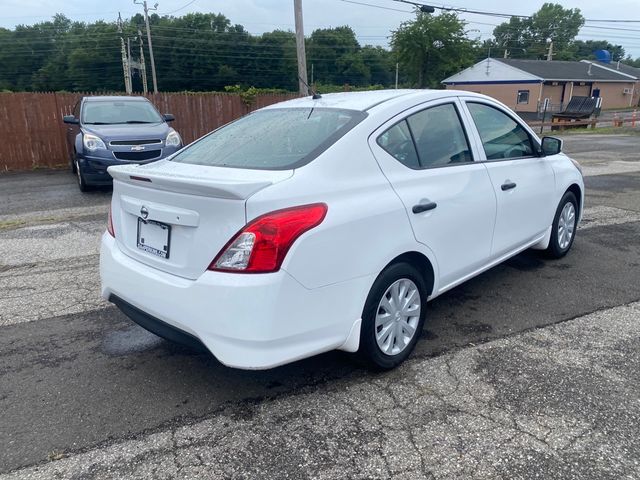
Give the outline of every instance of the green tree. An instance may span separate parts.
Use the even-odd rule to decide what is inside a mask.
[[[439,15],[433,15],[417,11],[415,20],[404,22],[392,34],[391,44],[398,61],[405,80],[412,85],[420,88],[429,87],[439,87],[442,80],[448,76],[472,64],[474,59],[475,42],[467,37],[464,28],[466,24],[453,13],[443,13]]]
[[[549,41],[553,41],[553,50],[557,54],[553,57],[558,59],[571,57],[572,43],[585,21],[579,9],[566,9],[559,4],[546,3],[529,18],[511,17],[509,21],[501,24],[495,28],[493,33],[496,45],[502,50],[507,50],[511,57],[518,58],[542,59],[546,57]]]
[[[256,58],[255,73],[258,79],[254,84],[258,87],[268,87],[275,86],[295,91],[298,85],[297,74],[297,59],[295,33],[279,30],[274,31],[265,33],[257,40],[255,58]]]
[[[358,60],[355,56],[360,51],[360,46],[352,29],[346,26],[336,28],[318,29],[313,31],[306,44],[308,69],[313,63],[314,69],[314,78],[323,83],[341,84],[346,83],[359,84],[362,78],[362,66],[356,66],[351,70],[349,63]]]
[[[572,44],[570,50],[571,58],[567,58],[572,60],[595,59],[595,55],[594,52],[598,50],[606,50],[610,52],[612,61],[624,60],[625,56],[625,49],[620,45],[614,45],[605,40],[588,40],[584,41],[580,40],[575,40]]]
[[[370,74],[370,83],[374,85],[391,86],[395,79],[395,61],[393,55],[390,51],[379,46],[375,47],[366,45],[361,50],[361,54],[364,64],[368,67]]]

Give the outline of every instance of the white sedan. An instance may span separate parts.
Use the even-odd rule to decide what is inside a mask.
[[[300,98],[258,110],[211,133],[167,159],[152,164],[109,167],[114,183],[108,230],[102,238],[100,265],[103,295],[143,327],[168,339],[203,346],[227,366],[248,369],[270,368],[334,349],[355,352],[374,368],[392,368],[410,356],[427,316],[427,301],[528,248],[545,250],[550,257],[562,257],[572,247],[584,200],[584,185],[579,165],[561,152],[562,142],[549,136],[541,139],[509,109],[490,97],[459,91],[391,90],[370,92],[327,94],[318,99]]]

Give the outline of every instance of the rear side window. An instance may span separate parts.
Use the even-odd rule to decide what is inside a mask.
[[[377,140],[379,145],[407,167],[415,169],[420,169],[454,165],[472,162],[473,158],[469,146],[466,135],[456,108],[453,104],[445,104],[426,109],[412,115],[384,132]]]
[[[519,123],[503,112],[491,106],[485,104],[469,102],[467,105],[480,135],[487,159],[491,160],[515,158],[532,156],[534,151],[531,139],[527,131]]]
[[[420,161],[423,168],[429,168],[473,162],[473,160],[464,130],[460,121],[456,108],[453,104],[444,104],[424,110],[412,115],[407,120],[414,138]]]
[[[411,134],[407,124],[404,120],[386,131],[378,137],[377,143],[386,151],[400,162],[406,166],[415,169],[421,168],[419,162]]]
[[[237,168],[279,170],[296,168],[311,161],[332,145],[365,117],[367,113],[351,110],[320,108],[300,108],[282,109],[278,108],[258,111],[220,128],[186,148],[173,157],[172,161],[191,164]]]

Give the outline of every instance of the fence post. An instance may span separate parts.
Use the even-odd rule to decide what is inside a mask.
[[[70,160],[66,157],[69,157],[69,152],[67,142],[66,129],[66,125],[62,121],[62,117],[64,114],[64,112],[61,113],[57,94],[54,90],[53,94],[54,98],[55,110],[55,120],[57,123],[57,128],[60,134],[62,145],[61,153],[65,154],[64,155],[63,161]]]

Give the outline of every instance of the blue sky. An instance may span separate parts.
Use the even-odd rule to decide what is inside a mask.
[[[380,8],[352,3],[342,0],[303,0],[305,24],[305,33],[309,34],[314,28],[334,26],[349,25],[356,31],[360,44],[386,45],[391,31],[399,26],[401,22],[412,18],[410,6],[390,0],[352,0],[385,8]],[[239,23],[252,33],[260,33],[278,28],[293,30],[293,0],[228,0],[224,1],[202,0],[157,0],[159,4],[158,13],[180,15],[194,11],[223,13],[234,23]],[[11,28],[18,24],[29,24],[48,19],[55,13],[62,13],[74,20],[89,21],[100,19],[113,22],[120,11],[124,17],[129,17],[142,9],[131,0],[0,0],[0,26]],[[640,22],[619,24],[591,23],[581,31],[580,39],[606,39],[615,44],[620,44],[634,57],[640,57]],[[557,1],[567,8],[580,8],[587,19],[640,19],[638,0],[583,0],[579,1]],[[512,14],[529,14],[538,9],[545,1],[515,2],[511,0],[486,0],[482,2],[470,0],[456,0],[454,6],[480,10],[504,12]],[[483,39],[489,38],[494,27],[501,21],[497,18],[466,14],[462,15],[468,22],[469,35]]]

